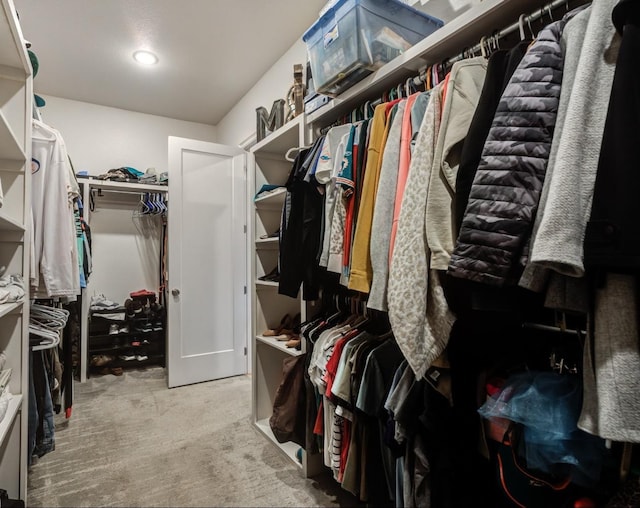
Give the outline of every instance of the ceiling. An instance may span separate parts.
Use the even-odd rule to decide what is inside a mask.
[[[327,0],[15,0],[24,36],[31,43],[40,65],[34,84],[35,92],[44,94],[173,118],[216,125],[233,106],[313,23]],[[131,56],[138,49],[152,50],[160,58],[156,66],[140,66]]]

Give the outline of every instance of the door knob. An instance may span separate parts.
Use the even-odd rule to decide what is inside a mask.
[[[177,296],[180,295],[180,290],[176,288],[173,288],[171,292],[173,296]]]

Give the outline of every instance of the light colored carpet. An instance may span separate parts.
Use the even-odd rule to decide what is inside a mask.
[[[32,466],[28,480],[28,505],[32,507],[185,506],[348,506],[356,501],[329,478],[304,479],[300,471],[250,424],[250,378],[244,376],[172,389],[166,389],[164,369],[155,368],[144,371],[126,372],[122,377],[106,376],[93,378],[82,384],[77,383],[72,417],[69,421],[56,417],[56,449]]]

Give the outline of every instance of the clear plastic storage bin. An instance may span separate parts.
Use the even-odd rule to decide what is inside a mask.
[[[387,63],[442,26],[443,22],[408,6],[397,0],[339,0],[302,36],[308,50],[312,74],[317,92],[334,96],[348,88],[376,69]]]

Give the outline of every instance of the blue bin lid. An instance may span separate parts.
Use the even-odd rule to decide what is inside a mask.
[[[336,16],[336,11],[340,10],[349,10],[359,5],[371,2],[373,0],[337,0],[310,28],[306,30],[301,39],[306,43],[314,36],[316,32],[333,20]],[[445,25],[442,21],[412,7],[399,0],[377,0],[387,3],[393,3],[402,8],[435,24],[439,27]]]

